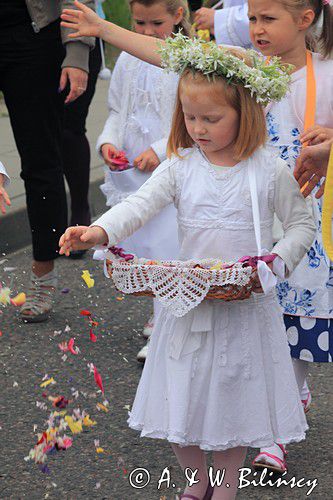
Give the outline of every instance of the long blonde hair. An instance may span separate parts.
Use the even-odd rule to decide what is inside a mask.
[[[323,22],[321,31],[319,37],[316,37],[310,30],[306,39],[308,48],[315,51],[320,51],[324,57],[329,57],[332,52],[333,46],[333,9],[328,3],[324,5],[323,0],[279,0],[280,3],[293,15],[304,9],[312,9],[315,15],[311,28],[315,28],[322,14],[323,17]]]
[[[181,30],[184,35],[189,36],[191,35],[191,29],[189,9],[187,0],[128,0],[129,5],[130,9],[134,3],[138,3],[145,6],[145,7],[149,7],[153,5],[160,4],[164,5],[167,11],[171,15],[175,15],[180,7],[184,8],[183,9],[183,15],[182,19],[179,24],[175,28],[176,32]]]

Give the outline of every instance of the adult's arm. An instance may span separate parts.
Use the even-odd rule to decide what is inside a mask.
[[[68,67],[81,69],[89,73],[89,53],[95,44],[95,37],[81,37],[74,40],[68,36],[73,31],[65,27],[61,27],[61,31],[62,41],[66,50],[66,54],[62,64],[62,68]],[[62,10],[67,8],[74,9],[73,0],[61,0],[61,6]],[[82,0],[82,4],[83,4],[92,9],[95,10],[95,4],[94,0]]]

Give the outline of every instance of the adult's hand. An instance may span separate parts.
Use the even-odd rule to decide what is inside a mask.
[[[213,9],[209,8],[202,7],[195,12],[194,21],[196,24],[196,28],[199,29],[209,29],[213,34],[214,30],[214,20],[215,12]]]
[[[69,81],[70,87],[70,91],[65,100],[65,104],[68,104],[76,99],[86,91],[88,78],[88,73],[82,69],[70,67],[66,67],[62,69],[59,88],[63,91]]]
[[[333,140],[329,140],[317,145],[305,147],[297,160],[294,175],[299,184],[301,189],[304,188],[303,193],[304,197],[308,196],[317,185],[322,178],[326,178],[328,162],[331,148],[333,144]],[[315,196],[319,198],[323,195],[325,182],[323,183]]]

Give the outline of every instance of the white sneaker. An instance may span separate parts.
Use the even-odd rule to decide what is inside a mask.
[[[149,347],[150,339],[148,339],[147,343],[144,345],[137,355],[137,360],[140,362],[144,363],[146,359],[148,352]]]
[[[154,316],[152,315],[149,319],[147,323],[145,325],[142,333],[143,337],[147,339],[150,338],[151,335],[153,330],[154,324]]]

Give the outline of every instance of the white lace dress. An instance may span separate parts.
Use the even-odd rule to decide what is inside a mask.
[[[110,143],[125,151],[131,164],[138,155],[151,147],[162,162],[166,159],[166,149],[173,111],[178,83],[178,74],[167,74],[161,69],[138,59],[126,53],[122,53],[117,61],[110,84],[108,100],[110,113],[103,130],[97,141],[97,151],[105,143]],[[168,259],[176,258],[179,250],[176,217],[176,211],[171,204],[145,226],[122,243],[125,248],[141,257]],[[101,189],[106,198],[108,207],[120,202],[141,187],[151,174],[143,172],[135,168],[119,172],[111,172],[107,166],[105,172],[105,181]]]
[[[242,445],[255,447],[268,446],[274,442],[287,443],[304,439],[307,426],[294,375],[281,311],[273,291],[266,295],[254,294],[249,300],[229,302],[207,300],[181,318],[173,316],[168,309],[163,309],[155,325],[148,355],[129,419],[129,426],[141,431],[141,436],[160,438],[183,445],[198,445],[205,450],[222,450]],[[233,168],[214,169],[198,149],[194,148],[184,152],[186,158],[165,161],[138,192],[110,210],[94,223],[107,231],[111,245],[135,231],[172,199],[177,207],[182,259],[211,257],[234,260],[246,255],[257,255],[257,250],[252,213],[248,168],[251,161],[257,170],[257,185],[260,213],[262,246],[272,250],[272,227],[274,210],[284,222],[285,234],[274,250],[283,260],[290,271],[296,266],[311,243],[315,230],[313,222],[297,184],[282,160],[273,157],[270,150],[262,149],[248,161],[241,162]]]

